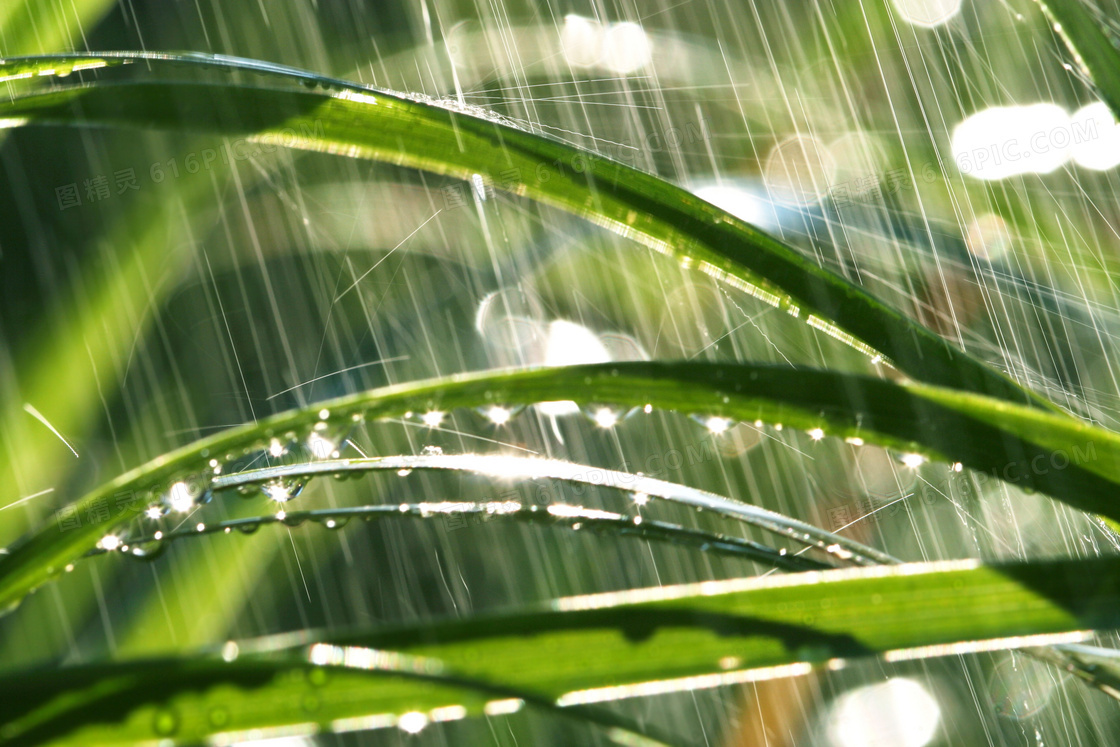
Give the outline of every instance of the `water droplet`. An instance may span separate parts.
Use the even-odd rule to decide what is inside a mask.
[[[275,438],[271,440],[268,450],[270,456],[277,458],[282,456],[287,452],[287,448],[279,440]]]
[[[148,561],[152,561],[162,555],[166,547],[167,543],[161,542],[150,542],[142,546],[132,546],[130,550],[126,553],[126,557],[135,560]]]
[[[479,413],[489,420],[494,426],[502,426],[508,423],[519,413],[521,408],[516,408],[498,405],[492,405],[479,409]]]
[[[908,468],[915,469],[925,463],[926,459],[923,455],[915,453],[903,453],[899,458],[902,463]]]
[[[704,415],[693,415],[692,419],[701,424],[710,432],[715,435],[724,434],[735,425],[734,421],[728,418],[718,416]]]
[[[279,479],[268,482],[259,489],[270,499],[279,503],[283,503],[299,496],[302,492],[306,485],[306,480],[291,480]]]
[[[401,715],[398,721],[398,727],[403,731],[410,734],[416,734],[423,730],[427,725],[429,721],[428,717],[422,712],[414,711]]]
[[[340,452],[338,450],[335,442],[321,434],[319,431],[312,431],[307,440],[307,447],[315,458],[320,459],[338,458]]]
[[[189,483],[181,481],[173,484],[169,490],[168,501],[171,510],[181,513],[189,512],[194,506],[194,499],[199,493],[193,490]]]
[[[595,405],[584,410],[586,416],[592,420],[595,424],[601,428],[608,429],[613,427],[622,419],[622,415],[614,409],[608,406]]]
[[[443,454],[443,450],[440,446],[434,445],[426,445],[422,450],[422,454],[428,456],[435,456]]]

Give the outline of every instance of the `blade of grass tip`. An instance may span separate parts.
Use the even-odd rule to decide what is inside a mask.
[[[26,124],[78,124],[200,130],[251,138],[264,142],[395,163],[491,185],[535,199],[583,217],[663,253],[761,299],[867,354],[877,364],[885,361],[919,381],[977,392],[1054,411],[1056,406],[979,361],[841,277],[805,259],[788,245],[669,182],[577,147],[513,127],[493,116],[435,105],[418,97],[380,90],[257,61],[199,55],[147,55],[140,53],[107,53],[101,61],[107,65],[136,60],[183,65],[239,69],[307,86],[320,86],[334,91],[286,90],[245,85],[190,83],[119,83],[62,89],[0,103],[0,118],[8,127]],[[0,71],[58,64],[59,57],[3,61]]]
[[[382,723],[396,726],[402,710],[421,712],[463,702],[470,692],[436,693],[385,678],[401,671],[465,680],[566,708],[593,706],[627,698],[723,686],[808,673],[846,659],[874,657],[890,662],[1089,640],[1090,630],[1120,628],[1120,557],[991,565],[962,561],[821,571],[654,588],[566,598],[527,610],[336,634],[307,631],[224,647],[224,661],[189,656],[12,673],[0,676],[0,731],[14,744],[34,743],[50,736],[63,744],[118,744],[158,738],[152,728],[173,724],[176,740],[201,741],[216,734],[237,734],[246,729],[302,725],[325,729],[376,712],[396,717]],[[319,696],[312,711],[299,705],[309,692]],[[217,722],[209,716],[219,706],[224,712]],[[318,676],[306,664],[324,668]]]
[[[1120,519],[1117,487],[1120,483],[1120,436],[1072,418],[959,391],[832,372],[784,366],[735,364],[627,362],[464,375],[362,392],[226,430],[169,453],[98,488],[72,506],[84,515],[99,501],[122,494],[134,496],[123,516],[64,531],[50,523],[11,547],[9,555],[0,559],[0,606],[7,609],[93,546],[116,525],[141,513],[151,500],[165,500],[173,482],[189,479],[207,488],[215,476],[210,459],[218,465],[264,451],[272,434],[292,432],[307,439],[318,422],[348,427],[363,419],[395,418],[434,410],[568,400],[665,409],[732,420],[778,424],[823,436],[853,438],[914,454],[904,466],[912,470],[929,458],[962,465],[1046,494],[1086,512]]]

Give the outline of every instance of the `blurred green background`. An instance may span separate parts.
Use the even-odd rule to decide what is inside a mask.
[[[57,2],[13,0],[0,11],[0,52],[4,57],[76,49],[194,50],[262,59],[484,109],[671,179],[787,240],[1023,382],[1104,425],[1116,425],[1116,172],[1067,164],[1049,173],[985,180],[968,173],[951,143],[955,126],[988,107],[1048,103],[1072,112],[1097,100],[1033,4],[914,0],[595,3],[330,0]],[[223,427],[355,390],[488,367],[656,358],[790,362],[872,372],[865,357],[750,298],[596,227],[521,199],[401,168],[248,144],[243,161],[220,158],[224,142],[195,135],[34,127],[7,132],[0,155],[0,544],[8,544],[85,490],[166,451]],[[293,629],[401,622],[494,609],[564,595],[759,573],[752,564],[682,549],[558,529],[484,522],[461,526],[437,520],[350,524],[335,533],[313,526],[183,540],[150,564],[116,557],[87,560],[0,620],[0,659],[5,666],[52,665],[202,646]],[[715,436],[682,413],[639,413],[606,430],[577,413],[530,408],[500,427],[475,412],[455,412],[438,431],[401,423],[371,423],[353,434],[349,453],[500,452],[547,455],[602,467],[624,466],[782,511],[911,559],[1016,558],[1096,553],[1104,539],[1082,516],[1013,487],[930,464],[912,470],[883,450],[743,424]],[[615,708],[726,745],[1112,744],[1119,721],[1113,701],[1060,673],[1003,652],[906,664],[862,663],[813,678],[626,701]],[[628,509],[627,498],[604,491],[417,474],[310,483],[299,508],[428,500],[519,499]],[[418,736],[381,732],[286,740],[305,744],[596,744],[602,734],[531,711],[427,728]],[[260,497],[214,501],[196,514],[205,521],[271,510]],[[680,509],[650,506],[649,515],[727,532],[745,531]],[[887,712],[908,727],[874,733]],[[1097,6],[1104,19],[1119,17],[1111,0]]]

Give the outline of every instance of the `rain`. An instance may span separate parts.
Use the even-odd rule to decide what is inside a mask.
[[[703,674],[685,671],[537,697],[492,682],[459,698],[451,670],[434,654],[386,650],[346,638],[353,630],[417,630],[528,610],[536,614],[669,599],[681,589],[756,589],[800,576],[947,560],[954,570],[999,563],[1117,556],[1120,538],[1103,519],[1049,496],[1045,487],[1110,458],[1089,436],[992,470],[834,413],[762,403],[751,417],[729,382],[696,407],[665,407],[637,393],[639,374],[665,362],[827,369],[857,406],[874,409],[843,376],[918,387],[924,367],[884,353],[810,292],[799,296],[788,276],[737,273],[769,261],[704,237],[761,231],[791,248],[790,260],[856,287],[1006,380],[1099,429],[1120,429],[1120,290],[1112,271],[1120,257],[1120,124],[1066,31],[1033,0],[659,0],[607,3],[578,0],[286,0],[282,2],[10,1],[0,14],[0,122],[0,549],[0,586],[29,537],[90,537],[77,555],[52,564],[0,618],[0,675],[195,653],[230,664],[299,648],[299,665],[343,677],[386,671],[451,693],[437,708],[331,717],[312,687],[282,725],[238,731],[217,690],[202,740],[216,746],[661,744],[664,736],[711,747],[882,747],[1112,745],[1120,731],[1118,690],[1092,674],[1115,665],[1116,633],[1072,628],[1048,639],[961,642],[852,657],[812,651],[796,661],[749,667],[732,648]],[[632,169],[675,185],[674,202],[710,217],[691,237],[604,176]],[[188,712],[168,699],[135,712],[150,745],[190,744]],[[404,134],[434,132],[430,154],[367,139],[364,106]],[[1118,0],[1053,0],[1085,9],[1113,46],[1120,37]],[[604,373],[560,389],[532,376],[573,365]],[[89,734],[60,728],[19,744],[84,743]],[[460,388],[407,393],[408,385],[447,377]],[[551,155],[530,169],[520,159],[538,139]],[[675,402],[686,384],[669,378],[655,393]],[[472,388],[486,372],[528,378]],[[894,334],[882,333],[900,351],[920,344]],[[618,208],[641,203],[654,219]]]

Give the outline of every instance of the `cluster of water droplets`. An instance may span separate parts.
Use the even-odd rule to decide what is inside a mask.
[[[366,471],[347,468],[344,456],[354,429],[367,421],[393,423],[388,415],[348,411],[335,415],[323,408],[311,424],[275,432],[267,430],[263,439],[215,456],[202,451],[206,464],[203,470],[181,474],[169,482],[167,489],[151,489],[151,500],[131,523],[104,535],[91,553],[120,553],[140,560],[157,558],[174,539],[194,535],[239,532],[249,534],[272,522],[294,527],[309,521],[329,529],[343,528],[354,516],[366,520],[382,518],[390,513],[427,518],[437,515],[500,514],[533,521],[562,519],[573,530],[590,524],[619,534],[643,525],[641,511],[651,496],[639,489],[629,490],[637,515],[609,514],[575,505],[567,515],[563,507],[462,502],[403,504],[398,507],[373,506],[334,510],[289,510],[288,503],[301,495],[314,475],[326,474],[340,480],[357,479]],[[767,438],[778,438],[785,429],[782,423],[742,422],[718,413],[691,413],[690,419],[700,425],[725,457],[738,457]],[[197,521],[193,514],[229,486],[245,498],[266,498],[277,508],[273,513],[248,519],[213,522]],[[655,413],[653,405],[626,406],[590,401],[575,408],[596,429],[615,429],[631,420]],[[529,412],[540,412],[541,405],[507,404],[497,396],[488,396],[494,403],[472,409],[482,428],[501,429],[514,427],[516,419]],[[733,553],[746,550],[719,534],[706,539],[685,537],[680,527],[646,525],[645,531],[661,534],[670,541],[681,539],[707,549]],[[432,431],[443,430],[451,413],[434,407],[404,413],[402,422]],[[894,456],[904,467],[916,469],[927,460],[918,453],[901,453]],[[812,443],[823,440],[827,434],[822,426],[802,430]],[[443,457],[443,448],[429,444],[420,450],[421,457]],[[263,470],[261,479],[234,480],[240,474]],[[410,464],[397,469],[399,477],[408,477],[415,467]],[[851,554],[830,547],[827,551],[843,561]],[[518,474],[515,467],[509,476],[520,479],[536,479],[533,474]],[[863,439],[850,436],[845,441],[854,446],[863,446]],[[726,407],[731,397],[717,393],[716,400]],[[315,470],[316,463],[326,463],[327,470]],[[813,545],[812,537],[802,538]],[[949,468],[959,472],[959,464]]]
[[[414,102],[437,107],[517,129],[525,129],[518,121],[494,111],[468,102],[460,98],[451,96],[433,97],[422,93],[393,91],[394,95]]]
[[[161,555],[171,537],[183,536],[184,526],[199,534],[208,533],[207,523],[193,521],[195,512],[212,501],[215,493],[214,480],[223,474],[234,474],[247,470],[284,464],[304,464],[340,459],[353,430],[362,423],[361,415],[344,418],[332,418],[328,409],[322,409],[309,427],[267,434],[266,439],[213,456],[209,448],[199,453],[207,465],[201,470],[180,473],[163,483],[138,490],[137,494],[146,498],[145,505],[131,521],[110,531],[100,539],[94,552],[118,552],[132,558],[150,560]],[[235,492],[246,498],[265,497],[278,504],[284,504],[301,495],[311,477],[294,476],[271,479],[265,482],[241,484]],[[246,533],[255,531],[259,524],[236,527]],[[335,521],[331,528],[335,528],[341,522]]]

